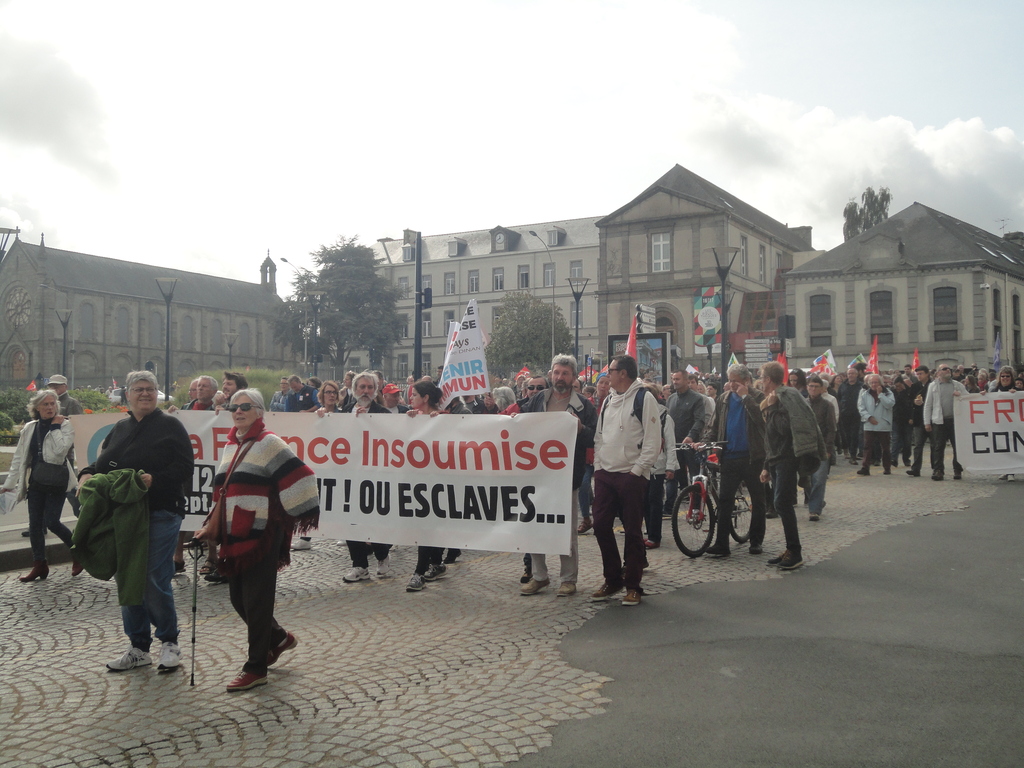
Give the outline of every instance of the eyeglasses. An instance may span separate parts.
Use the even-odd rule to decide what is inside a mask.
[[[129,390],[133,394],[155,393],[157,391],[155,388],[149,387],[141,388],[143,387],[133,387]]]
[[[622,370],[623,369],[615,368],[610,368],[609,366],[608,371],[608,373],[615,372]]]
[[[336,390],[332,389],[324,389],[322,394],[330,394],[337,395],[340,393]]]
[[[239,404],[229,404],[225,406],[225,409],[232,413],[239,410],[246,412],[258,407],[252,403],[241,403]]]
[[[528,386],[525,388],[529,391],[542,390],[546,389],[546,385],[539,385],[537,386]]]

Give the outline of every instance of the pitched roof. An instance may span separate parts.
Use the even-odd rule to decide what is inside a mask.
[[[163,303],[164,299],[155,280],[159,277],[178,278],[172,299],[175,305],[191,305],[261,316],[280,299],[260,284],[201,274],[184,270],[137,263],[31,244],[16,239],[2,259],[0,266],[19,256],[26,256],[38,266],[42,266],[41,257],[45,260],[46,275],[60,288],[153,300]]]
[[[494,228],[481,230],[432,235],[421,235],[424,263],[431,261],[452,261],[468,257],[492,255],[491,233],[496,229],[515,232],[519,236],[517,242],[511,242],[509,250],[496,255],[544,250],[546,241],[545,233],[552,228],[559,228],[565,232],[559,245],[550,247],[552,253],[568,247],[596,246],[599,241],[599,233],[596,224],[598,217],[592,217]],[[402,264],[402,238],[385,241],[391,264]],[[448,243],[457,238],[466,242],[458,257],[448,257]],[[372,246],[378,259],[383,259],[384,264],[389,263],[383,245],[379,241]],[[541,241],[528,234],[530,230],[537,232]]]
[[[876,226],[790,271],[787,278],[820,273],[839,273],[859,270],[888,271],[959,266],[982,266],[1024,278],[1024,242],[1006,239],[916,202]]]
[[[601,227],[605,221],[652,195],[658,192],[663,192],[688,199],[713,210],[728,214],[767,233],[794,251],[812,251],[811,243],[791,228],[687,169],[677,164],[636,198],[597,223]]]

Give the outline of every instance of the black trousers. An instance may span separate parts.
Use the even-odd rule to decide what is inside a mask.
[[[283,532],[279,529],[266,556],[247,570],[229,578],[229,591],[231,604],[248,628],[248,657],[242,671],[264,676],[267,671],[267,661],[270,650],[285,640],[287,633],[274,619],[274,609],[280,547],[283,539]]]
[[[766,507],[764,490],[765,486],[760,480],[760,473],[763,467],[761,462],[753,463],[746,457],[722,459],[720,465],[721,478],[719,494],[718,527],[716,543],[728,545],[730,536],[731,516],[735,506],[735,496],[740,484],[745,481],[750,498],[751,508],[751,517],[749,545],[758,546],[763,544],[766,527]]]
[[[346,541],[352,562],[353,567],[364,568],[368,568],[368,557],[371,550],[377,560],[381,561],[387,558],[391,548],[392,544],[369,543],[361,541]]]
[[[952,442],[953,452],[953,468],[955,474],[961,474],[963,469],[958,461],[955,431],[955,422],[951,419],[941,424],[932,424],[932,444],[931,463],[933,472],[940,475],[944,474],[944,462],[945,450],[947,441]]]

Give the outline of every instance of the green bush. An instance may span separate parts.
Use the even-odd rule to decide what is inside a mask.
[[[112,412],[117,410],[116,405],[112,403],[104,392],[89,389],[71,390],[70,395],[79,401],[83,409],[96,413],[103,412]]]
[[[20,424],[25,422],[28,418],[27,405],[31,397],[32,393],[23,389],[17,388],[0,390],[0,411],[10,417],[14,424]]]
[[[10,433],[14,431],[15,424],[12,418],[7,414],[3,412],[0,412],[0,433]]]

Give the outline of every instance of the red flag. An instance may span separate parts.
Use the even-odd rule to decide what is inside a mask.
[[[783,384],[788,386],[788,377],[789,373],[788,362],[785,352],[780,352],[778,356],[777,361],[783,366],[784,370],[784,375]]]
[[[518,378],[519,376],[528,375],[530,374],[530,371],[528,367],[524,365],[524,367],[516,374],[515,378]]]
[[[37,387],[35,381],[36,380],[33,380],[24,388],[28,391],[36,391]]]
[[[867,372],[877,374],[879,373],[878,366],[878,343],[877,334],[873,338],[873,342],[871,352],[868,358],[867,365]]]
[[[636,325],[637,323],[635,314],[634,314],[628,339],[626,349],[626,354],[634,358],[634,361],[637,357],[637,332]]]
[[[916,371],[919,366],[920,368],[920,361],[918,349],[919,348],[915,348],[914,353],[912,365],[912,370]]]

